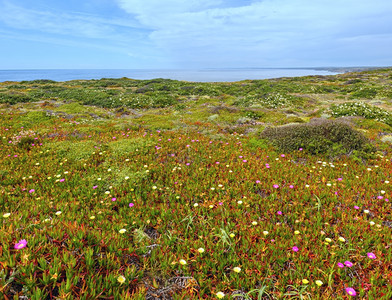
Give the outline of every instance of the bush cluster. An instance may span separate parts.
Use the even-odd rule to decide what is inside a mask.
[[[364,157],[375,150],[366,137],[361,133],[357,131],[347,124],[336,120],[314,119],[312,122],[303,124],[292,124],[273,128],[269,127],[264,130],[261,134],[261,138],[267,139],[276,147],[285,152],[290,152],[298,150],[301,148],[312,154],[325,154],[332,157],[354,153]]]
[[[371,119],[382,122],[392,127],[392,114],[384,109],[377,107],[361,102],[347,102],[337,105],[333,105],[330,107],[331,113],[334,117],[349,116],[359,116],[363,117],[367,119]]]

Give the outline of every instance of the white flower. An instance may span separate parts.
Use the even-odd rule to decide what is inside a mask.
[[[4,213],[6,214],[3,214],[3,218],[7,218],[12,214],[8,213]]]
[[[375,225],[375,222],[371,221],[368,223],[372,226]]]
[[[194,205],[192,206],[197,207],[198,205],[198,203],[194,203]]]
[[[254,222],[253,220],[252,225],[257,225],[258,224],[255,220]]]
[[[235,234],[234,233],[230,233],[229,235],[231,238],[235,237]]]
[[[239,267],[235,267],[234,266],[233,271],[237,273],[241,272],[241,268]]]
[[[370,214],[368,213],[371,211],[367,210],[362,211],[366,214]]]
[[[344,238],[340,236],[338,239],[339,241],[344,242],[346,241],[345,238]]]
[[[186,265],[188,263],[183,259],[182,259],[178,262],[182,265]]]
[[[59,215],[63,212],[59,211],[57,211],[55,214],[58,216]]]
[[[244,202],[240,200],[238,201],[236,202],[241,205],[241,204]]]
[[[220,299],[221,299],[225,297],[225,294],[223,292],[219,292],[215,295]]]
[[[263,231],[263,233],[265,236],[269,234],[269,232],[267,231]]]
[[[117,281],[121,284],[123,284],[126,280],[126,278],[124,276],[120,275],[117,279]]]
[[[125,233],[126,231],[126,229],[120,229],[119,232],[121,234]]]
[[[203,253],[205,251],[204,248],[198,248],[197,250],[199,253]]]

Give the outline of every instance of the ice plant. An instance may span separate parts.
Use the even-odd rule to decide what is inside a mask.
[[[126,231],[126,229],[120,229],[119,232],[121,234],[125,233]]]
[[[345,290],[347,294],[349,294],[351,296],[355,296],[357,295],[356,291],[352,288],[351,287],[347,287]]]
[[[316,285],[321,286],[323,285],[323,282],[321,280],[317,280],[315,281]]]
[[[124,276],[120,275],[119,277],[118,275],[117,281],[121,284],[123,284],[126,280],[126,278]]]
[[[182,265],[186,265],[188,263],[183,259],[182,259],[178,262]]]
[[[7,218],[12,214],[8,213],[4,213],[3,216],[3,218]]]
[[[202,253],[206,250],[203,248],[199,248],[196,250],[200,253]]]
[[[376,259],[376,255],[374,253],[370,252],[368,253],[367,254],[368,258],[372,259]]]
[[[215,295],[220,299],[221,299],[225,297],[225,294],[223,292],[219,292]]]
[[[129,203],[129,207],[133,207],[134,205],[134,203]]]
[[[337,264],[339,268],[344,268],[345,266],[343,263],[339,262]]]
[[[306,279],[303,279],[302,282],[303,284],[307,284],[310,282]]]
[[[28,242],[24,239],[22,240],[21,240],[17,243],[15,244],[14,248],[17,249],[21,249],[26,247],[27,243]]]
[[[348,267],[352,267],[353,265],[353,263],[349,261],[345,261],[344,264],[344,265]]]
[[[292,247],[292,251],[297,252],[299,251],[299,248],[297,246],[293,246],[295,247]]]

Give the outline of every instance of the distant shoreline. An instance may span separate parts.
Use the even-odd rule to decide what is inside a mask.
[[[62,81],[79,80],[98,80],[104,78],[127,78],[141,80],[147,80],[159,78],[196,82],[233,82],[247,80],[253,80],[272,79],[286,77],[319,76],[332,75],[336,75],[341,73],[354,72],[387,68],[388,67],[327,67],[265,68],[253,67],[255,68],[219,68],[193,69],[159,69],[155,70],[149,69],[50,69],[30,69],[0,70],[0,82],[9,81],[25,81],[45,79],[62,82]]]

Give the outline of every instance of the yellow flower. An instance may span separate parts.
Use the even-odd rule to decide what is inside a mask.
[[[219,292],[215,295],[220,299],[221,299],[225,297],[225,294],[223,292]]]
[[[92,220],[95,219],[95,216],[90,216],[91,221]]]
[[[59,211],[57,211],[55,214],[58,216],[59,215],[63,212]]]
[[[120,275],[119,277],[118,275],[117,281],[121,284],[123,284],[126,280],[126,278],[124,276]]]
[[[239,267],[234,267],[233,270],[234,272],[239,273],[241,270],[241,268]]]
[[[263,231],[263,233],[265,236],[269,234],[269,232],[267,231]]]
[[[119,232],[121,234],[125,233],[126,231],[126,229],[120,229]]]
[[[205,251],[204,248],[200,248],[197,250],[199,253],[203,253]]]
[[[342,242],[345,242],[346,241],[345,238],[341,237],[339,237],[338,240]]]
[[[316,280],[315,282],[318,286],[322,286],[323,284],[324,283],[320,280]]]
[[[4,213],[6,214],[3,214],[3,218],[7,218],[12,214],[8,213]]]
[[[301,233],[297,230],[293,232],[295,233],[293,234],[299,235]]]
[[[252,225],[257,225],[258,224],[255,220],[254,222],[253,220]]]
[[[302,282],[303,284],[307,284],[310,282],[306,279],[303,279]]]
[[[178,262],[182,265],[186,265],[188,263],[183,259],[182,259]]]
[[[229,235],[231,238],[235,237],[235,234],[234,233],[230,233]]]
[[[325,238],[325,241],[329,243],[333,241],[329,238]]]

